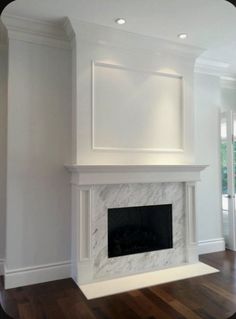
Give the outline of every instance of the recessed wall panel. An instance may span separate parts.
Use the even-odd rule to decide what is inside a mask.
[[[131,69],[121,66],[96,62],[93,65],[93,149],[113,150],[162,151],[183,151],[183,106],[182,99],[183,81],[181,76],[173,74],[168,74],[156,72],[149,72]]]

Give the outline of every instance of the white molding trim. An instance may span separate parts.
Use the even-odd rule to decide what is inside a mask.
[[[127,148],[109,147],[98,147],[93,144],[92,148],[94,151],[98,151],[119,152],[138,152],[157,153],[183,153],[184,151],[184,149],[168,149],[144,148]],[[94,138],[93,141],[94,143]]]
[[[80,247],[79,252],[79,262],[85,262],[91,259],[91,222],[92,200],[92,192],[90,187],[84,188],[84,187],[79,189],[79,208],[80,212],[79,219],[79,239],[80,237],[79,244]]]
[[[68,19],[65,23],[67,29],[67,33],[71,34],[75,34],[78,41],[84,41],[88,43],[95,43],[116,48],[120,48],[128,50],[135,50],[136,53],[138,49],[139,50],[160,56],[160,54],[168,52],[168,54],[172,53],[181,58],[184,58],[184,62],[188,63],[188,62],[196,59],[204,50],[204,49],[190,45],[186,45],[172,41],[154,37],[142,35],[137,33],[122,30],[112,27],[104,26],[93,23],[91,23],[72,18]]]
[[[74,39],[76,34],[75,33],[73,27],[69,18],[67,16],[64,20],[63,27],[70,41],[74,41],[72,40]]]
[[[141,69],[118,64],[105,62],[99,61],[95,61],[93,60],[92,62],[93,66],[102,66],[110,68],[119,69],[127,71],[139,72],[147,74],[158,75],[163,77],[172,78],[183,80],[183,76],[181,74],[162,72],[154,71],[146,69],[140,68]]]
[[[203,240],[198,242],[198,253],[200,254],[204,254],[216,252],[223,251],[225,250],[225,242],[224,238],[217,238],[215,239]]]
[[[118,64],[92,60],[91,66],[92,70],[92,78],[91,76],[92,82],[91,86],[92,88],[92,149],[96,151],[109,151],[132,152],[144,152],[151,153],[149,152],[162,153],[183,153],[185,149],[184,130],[185,132],[185,109],[184,86],[184,79],[182,75],[173,73],[162,72],[154,71],[143,69],[134,68],[123,65]],[[180,101],[181,106],[182,118],[181,118],[183,125],[181,125],[181,148],[172,149],[170,148],[165,149],[157,148],[131,148],[127,147],[121,148],[122,147],[96,146],[95,143],[95,84],[95,66],[100,66],[102,67],[121,70],[134,72],[147,74],[154,75],[162,77],[172,78],[177,79],[181,81],[181,87],[180,91],[181,97],[181,103]]]
[[[236,77],[236,75],[230,71],[230,65],[227,63],[210,59],[202,58],[201,57],[197,59],[195,64],[194,73],[197,73],[209,75],[219,77],[226,80],[228,77],[227,81],[235,81]]]
[[[66,262],[55,263],[42,265],[38,266],[28,267],[10,270],[9,271],[5,265],[5,289],[7,289],[19,287],[34,284],[51,281],[63,279],[71,277],[71,261],[64,261]]]
[[[70,42],[65,31],[64,27],[64,23],[54,22],[49,21],[45,20],[35,19],[31,19],[23,17],[3,14],[2,20],[7,30],[8,38],[11,39],[44,45],[69,49],[71,48]]]
[[[186,244],[187,262],[190,263],[194,263],[198,262],[197,240],[196,239],[196,199],[195,201],[196,193],[196,187],[195,182],[187,182],[185,185],[185,197],[186,205],[185,203],[186,223]]]
[[[200,172],[205,169],[208,165],[89,165],[67,165],[65,166],[71,174],[71,183],[78,186],[87,185],[111,184],[134,183],[149,183],[172,182],[191,182],[200,180]]]
[[[5,260],[4,259],[0,259],[0,276],[4,275],[4,270]]]

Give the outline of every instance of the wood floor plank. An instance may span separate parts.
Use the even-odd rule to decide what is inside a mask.
[[[154,293],[150,290],[152,289],[146,288],[148,289],[144,289],[143,291],[148,298],[157,306],[165,312],[171,318],[182,319],[186,318],[184,316],[171,307],[171,305],[165,302]]]
[[[166,313],[160,306],[159,308],[156,302],[156,304],[150,299],[145,295],[145,291],[144,290],[140,291],[139,290],[139,295],[137,295],[128,299],[126,295],[123,295],[123,301],[127,303],[129,299],[129,306],[134,309],[134,311],[138,313],[140,317],[141,318],[154,317],[166,319],[170,319],[171,318],[168,313]]]
[[[166,292],[160,288],[156,287],[153,287],[149,289],[155,293],[153,294],[155,294],[168,304],[179,313],[183,315],[185,318],[190,319],[202,319],[202,318],[184,304],[179,301],[175,299],[170,295]]]
[[[2,278],[0,281],[0,302],[3,304],[4,308],[12,317],[20,319],[226,319],[236,312],[236,253],[228,251],[201,256],[201,261],[219,269],[219,273],[179,281],[124,293],[92,300],[87,300],[81,291],[71,279],[62,280],[14,289],[4,290]]]
[[[236,304],[236,298],[235,294],[233,294],[226,290],[212,283],[208,282],[202,284],[203,286],[209,289],[215,293],[221,296],[225,299],[227,299],[232,302]]]
[[[25,319],[36,319],[36,318],[30,304],[28,303],[20,303],[18,306],[19,314],[20,318]]]

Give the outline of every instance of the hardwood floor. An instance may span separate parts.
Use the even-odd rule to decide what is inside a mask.
[[[7,313],[14,318],[25,319],[185,319],[222,319],[230,317],[236,310],[236,253],[227,251],[225,252],[215,253],[201,256],[201,261],[219,269],[220,273],[213,274],[152,287],[88,301],[71,279],[57,281],[4,291],[2,281],[0,284],[0,301]]]

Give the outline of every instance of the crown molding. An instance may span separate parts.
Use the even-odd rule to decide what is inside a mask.
[[[67,16],[64,20],[63,26],[66,34],[67,34],[68,39],[71,41],[73,40],[76,35],[72,25],[71,21]]]
[[[71,39],[75,36],[77,41],[81,42],[81,41],[119,48],[130,50],[135,50],[137,53],[137,50],[148,53],[160,55],[163,54],[173,54],[184,58],[186,62],[194,60],[204,51],[204,49],[197,47],[182,44],[159,38],[152,37],[117,29],[116,28],[99,25],[78,20],[69,18],[67,18],[64,26],[66,29],[67,34]]]
[[[232,72],[231,72],[229,64],[224,62],[212,60],[210,59],[199,58],[196,62],[194,72],[196,73],[208,75],[213,76],[219,78],[221,88],[230,89],[236,89],[236,74]]]
[[[64,21],[58,21],[52,22],[52,21],[36,19],[28,18],[20,16],[16,16],[3,14],[2,19],[3,23],[7,30],[8,38],[11,39],[34,43],[56,47],[65,48],[70,48],[70,43],[66,33],[64,29]]]
[[[235,76],[235,74],[231,72],[230,67],[231,66],[227,63],[210,59],[200,58],[199,58],[196,60],[194,72],[197,73],[205,74],[214,76],[219,77],[227,77],[234,78]]]

